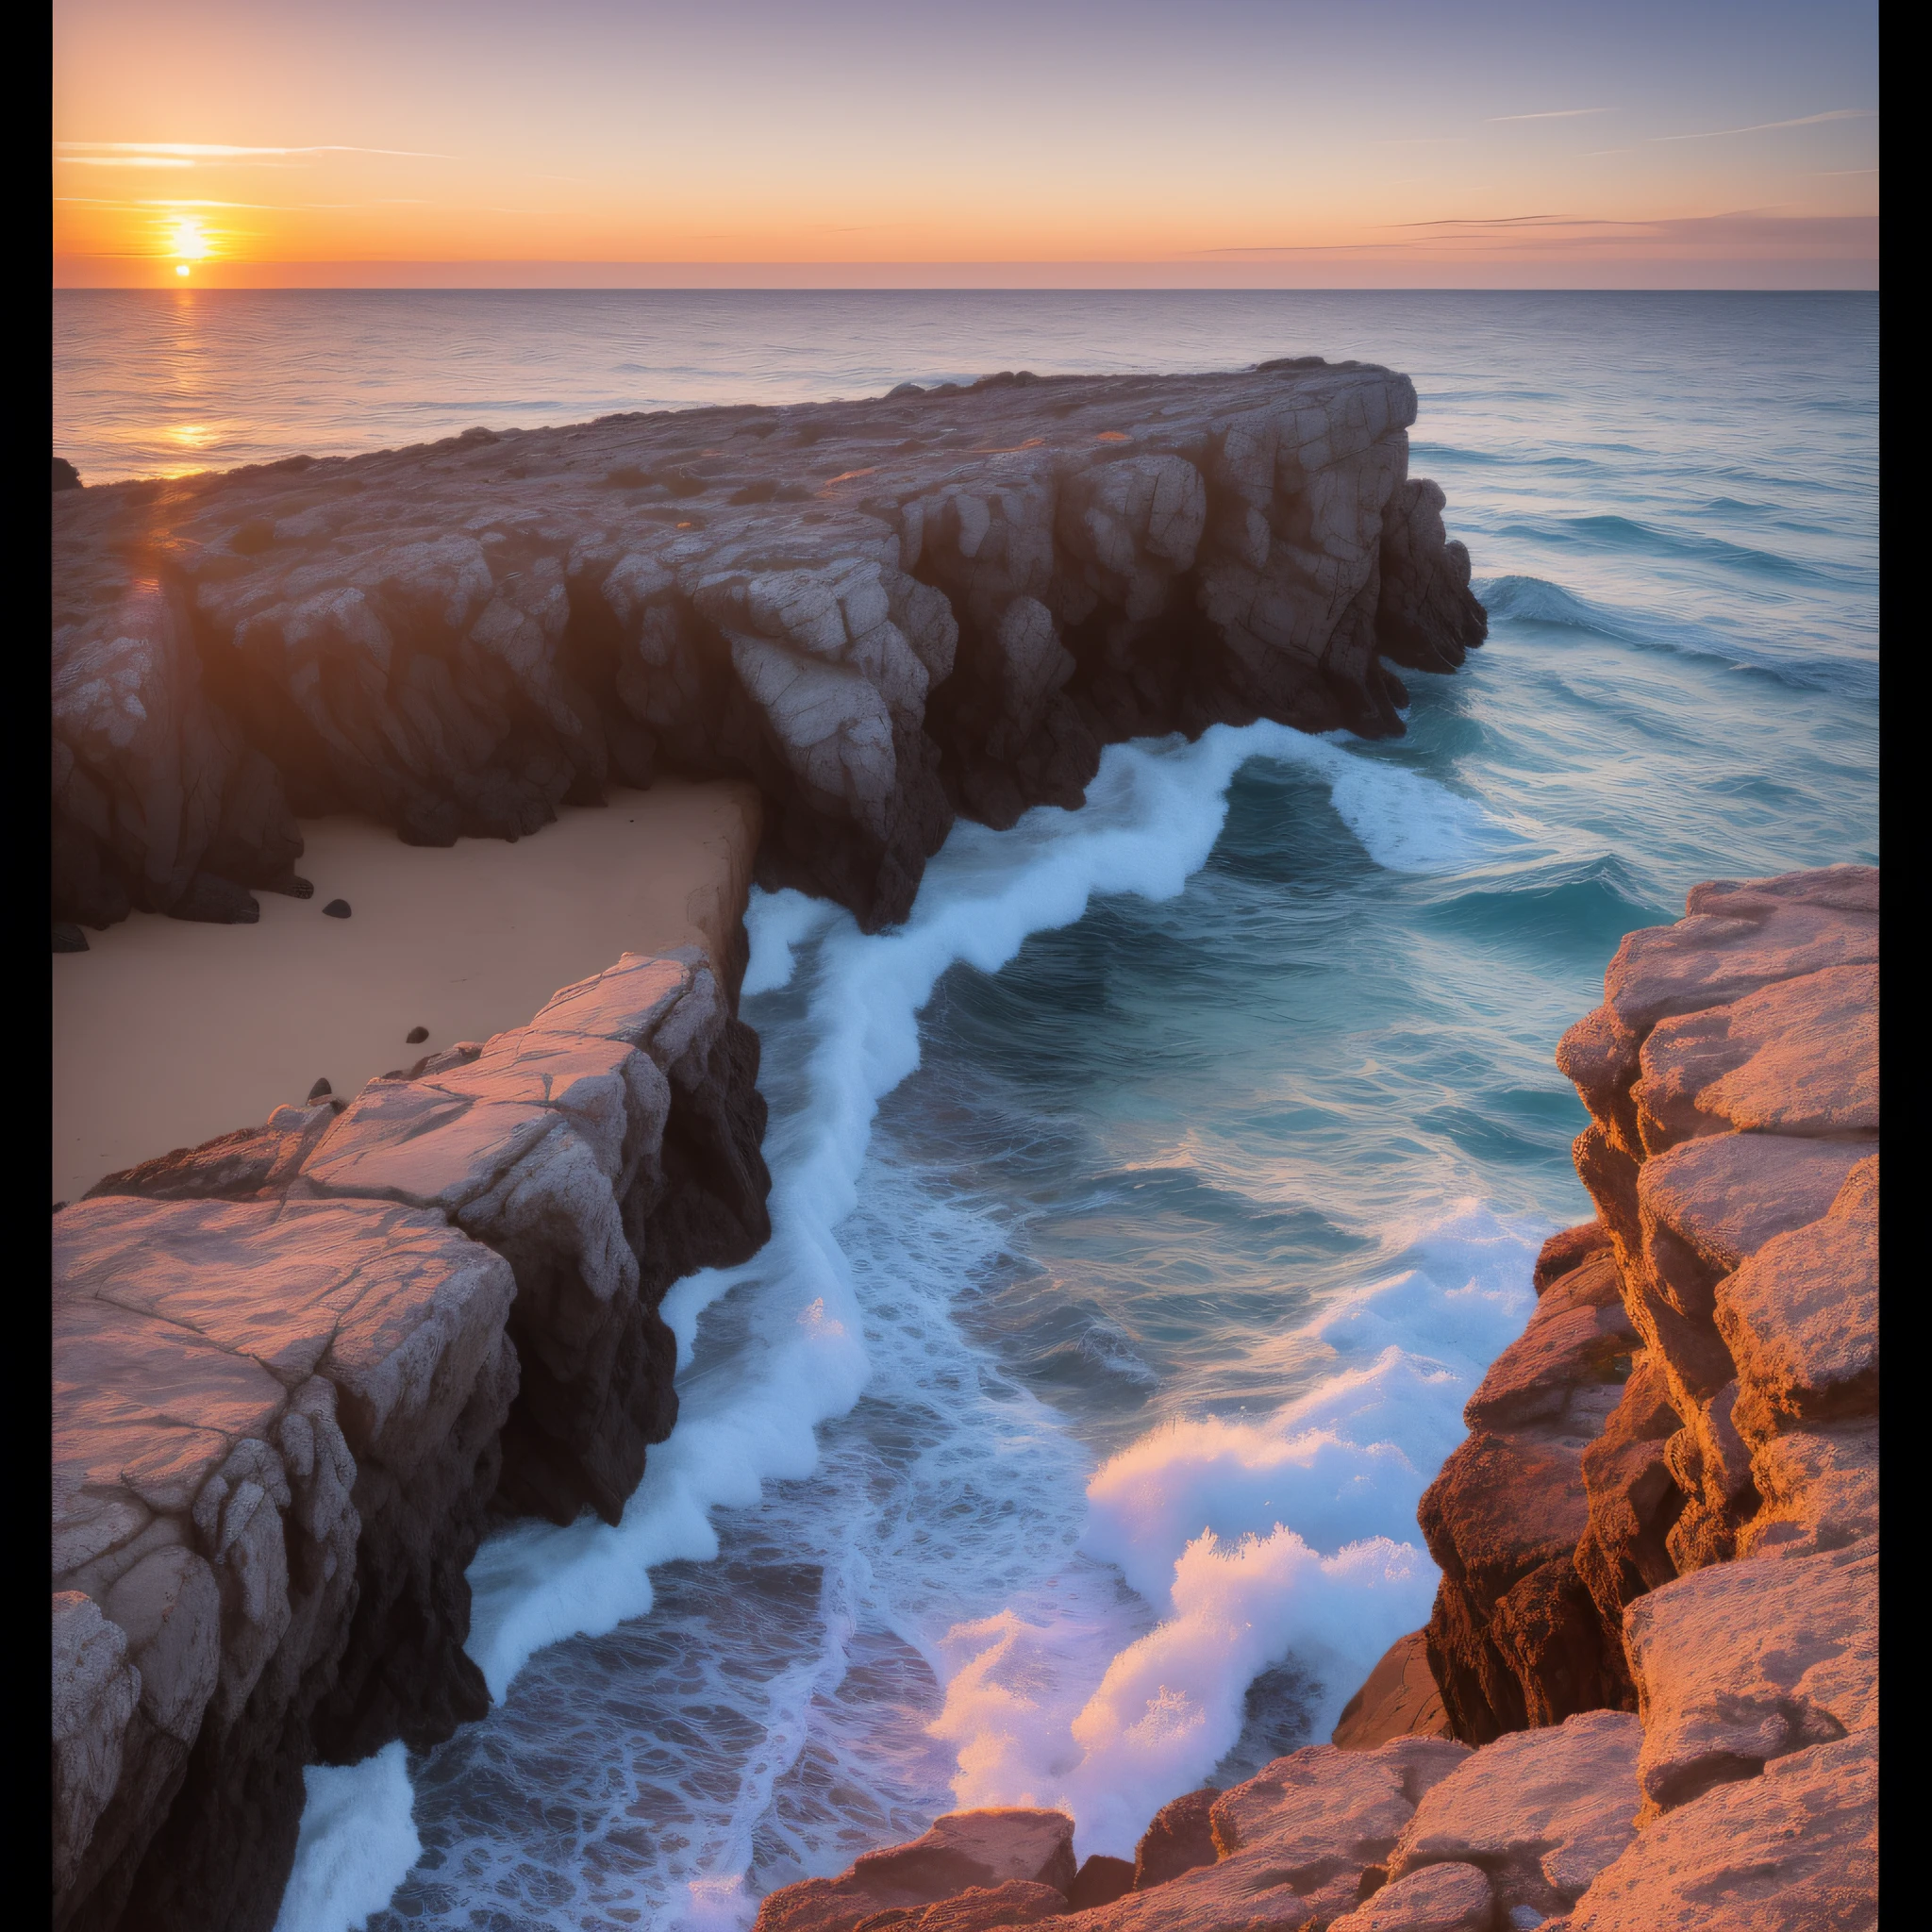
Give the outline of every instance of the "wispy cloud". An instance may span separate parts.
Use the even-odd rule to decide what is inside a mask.
[[[1730,128],[1651,137],[1653,142],[1676,142],[1722,138],[1737,135],[1792,128],[1854,119],[1875,118],[1875,108],[1839,108],[1798,118]]]
[[[84,165],[191,166],[200,161],[239,160],[262,161],[325,154],[359,154],[399,158],[454,159],[458,158],[432,151],[399,150],[346,144],[316,144],[293,146],[267,146],[182,142],[61,142],[54,143],[61,159]]]
[[[1486,125],[1497,125],[1507,123],[1577,118],[1612,111],[1607,108],[1600,107],[1540,111],[1486,118]]]
[[[1383,225],[1389,228],[1403,229],[1457,226],[1501,226],[1543,224],[1569,224],[1575,218],[1548,214],[1526,214],[1505,217],[1446,218],[1426,221]]]
[[[1381,139],[1369,142],[1366,146],[1394,146],[1460,144],[1466,142],[1467,137],[1452,136],[1433,137],[1407,137]]]
[[[1826,171],[1819,171],[1821,178],[1837,178],[1875,175],[1881,171],[1875,167],[1871,168]]]
[[[266,203],[203,198],[54,196],[54,201],[73,205],[116,208],[201,208],[244,209],[268,211],[297,210],[344,210],[358,208],[368,204]]]

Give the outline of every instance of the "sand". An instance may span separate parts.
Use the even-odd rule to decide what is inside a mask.
[[[297,868],[317,889],[307,902],[262,892],[257,925],[201,924],[142,913],[90,938],[88,953],[53,956],[53,1200],[75,1200],[107,1173],[265,1119],[277,1104],[302,1100],[319,1076],[345,1096],[373,1077],[462,1039],[477,1041],[527,1021],[558,989],[609,966],[624,953],[701,943],[718,958],[745,905],[761,816],[756,788],[734,782],[694,785],[665,779],[645,791],[613,791],[607,807],[563,809],[557,823],[518,842],[463,839],[451,848],[408,847],[388,828],[343,817],[303,822],[306,852]],[[348,900],[350,919],[325,917],[325,904]],[[428,1041],[410,1045],[405,1035],[420,1024]]]

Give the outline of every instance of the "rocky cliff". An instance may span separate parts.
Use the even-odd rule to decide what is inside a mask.
[[[568,1522],[587,1504],[612,1522],[675,1419],[675,1343],[657,1308],[670,1281],[696,1268],[745,1259],[768,1234],[757,1038],[732,1013],[703,952],[636,957],[557,994],[525,1027],[433,1056],[342,1102],[282,1108],[265,1124],[109,1177],[54,1219],[53,1790],[56,1925],[268,1929],[292,1858],[307,1762],[353,1762],[395,1737],[424,1748],[488,1707],[482,1678],[462,1649],[470,1620],[466,1569],[491,1514],[531,1512]]]
[[[465,436],[404,451],[64,491],[54,498],[53,908],[56,919],[108,924],[135,906],[197,919],[252,918],[250,889],[295,890],[296,816],[352,809],[423,843],[525,834],[615,780],[642,786],[659,772],[753,779],[768,803],[759,875],[840,899],[869,930],[899,919],[957,812],[1004,826],[1033,803],[1078,804],[1106,741],[1265,715],[1304,728],[1397,733],[1402,689],[1382,661],[1446,671],[1486,635],[1463,547],[1445,539],[1441,491],[1407,474],[1415,390],[1391,371],[1309,358],[1231,375],[1110,379],[1009,375],[861,402],[614,417],[573,428]]]
[[[1418,1516],[1443,1575],[1429,1629],[1398,1642],[1344,1712],[1334,1742],[1291,1753],[1233,1790],[1179,1796],[1155,1818],[1133,1861],[1095,1857],[1073,1871],[1071,1820],[1042,1811],[954,1814],[915,1844],[868,1856],[841,1876],[775,1890],[763,1902],[756,1932],[990,1932],[1048,1921],[1071,1932],[1508,1932],[1535,1924],[1578,1932],[1861,1932],[1877,1924],[1877,872],[1844,867],[1693,889],[1682,922],[1629,935],[1607,973],[1605,1004],[1565,1035],[1557,1055],[1592,1113],[1574,1158],[1601,1217],[1547,1242],[1536,1270],[1537,1311],[1468,1404],[1469,1435],[1425,1496]],[[1416,1679],[1425,1654],[1441,1703]]]

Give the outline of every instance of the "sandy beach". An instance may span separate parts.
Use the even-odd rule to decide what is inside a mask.
[[[564,809],[555,824],[516,843],[466,838],[448,849],[406,846],[390,829],[346,817],[304,822],[301,872],[316,888],[308,901],[262,892],[257,925],[201,924],[141,913],[89,938],[89,952],[53,956],[53,1200],[74,1200],[108,1172],[264,1119],[278,1103],[301,1100],[319,1077],[346,1096],[372,1077],[460,1040],[480,1040],[527,1020],[557,989],[611,965],[623,953],[701,943],[717,958],[744,905],[761,820],[756,788],[734,782],[693,785],[664,779],[646,792],[612,790],[607,807]],[[322,908],[340,897],[352,907],[349,919],[325,917]]]

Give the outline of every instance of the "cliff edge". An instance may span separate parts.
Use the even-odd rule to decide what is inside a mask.
[[[53,1776],[55,1925],[269,1929],[293,1857],[306,1762],[355,1762],[397,1736],[423,1749],[488,1708],[481,1675],[463,1651],[471,1607],[465,1572],[491,1516],[530,1512],[568,1523],[586,1504],[612,1522],[675,1418],[675,1344],[657,1307],[671,1281],[697,1268],[746,1259],[768,1236],[757,1037],[735,1017],[703,950],[637,956],[556,994],[526,1026],[437,1054],[342,1102],[280,1108],[269,1122],[109,1176],[54,1219]]]
[[[1004,827],[1033,803],[1079,804],[1105,742],[1266,716],[1304,728],[1398,733],[1402,688],[1381,661],[1448,671],[1487,633],[1463,546],[1445,538],[1441,490],[1407,474],[1414,386],[1387,369],[1304,358],[1236,375],[1104,378],[1014,375],[858,402],[616,416],[577,427],[465,435],[400,451],[62,491],[53,499],[53,917],[104,927],[135,908],[213,921],[254,918],[252,890],[294,890],[298,818],[352,810],[425,844],[529,833],[557,810],[663,773],[755,781],[767,805],[758,876],[838,899],[870,930],[901,919],[956,813]]]

